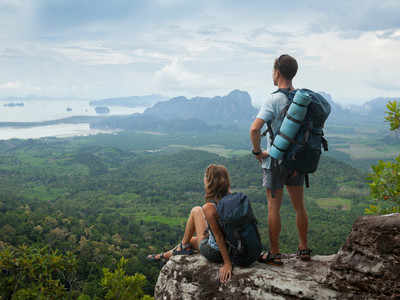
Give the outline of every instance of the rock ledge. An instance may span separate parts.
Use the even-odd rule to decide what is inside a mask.
[[[286,255],[283,260],[285,264],[281,267],[257,263],[249,268],[234,267],[232,279],[226,284],[220,284],[218,280],[218,271],[220,266],[209,262],[199,254],[190,256],[175,256],[162,268],[155,289],[155,298],[160,300],[181,299],[306,299],[400,299],[400,214],[360,217],[355,223],[351,232],[344,245],[337,254],[326,256],[313,256],[311,262],[304,262],[296,259],[294,255]]]

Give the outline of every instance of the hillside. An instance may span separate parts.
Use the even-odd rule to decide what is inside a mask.
[[[167,102],[158,103],[145,111],[144,115],[153,116],[168,120],[175,119],[188,119],[195,118],[211,124],[238,123],[248,123],[255,117],[257,110],[252,106],[250,97],[248,93],[239,90],[235,90],[224,96],[219,96],[211,98],[199,97],[188,99],[184,97],[179,97],[171,99]]]
[[[224,157],[209,152],[177,149],[151,153],[131,150],[137,148],[138,140],[126,140],[125,148],[118,148],[116,142],[109,142],[115,146],[104,146],[102,136],[64,140],[50,139],[21,141],[13,140],[0,143],[0,241],[16,246],[23,244],[41,246],[46,245],[63,253],[70,250],[77,256],[79,285],[82,291],[92,296],[99,295],[101,289],[99,282],[103,267],[113,268],[115,261],[122,256],[128,258],[127,271],[131,274],[138,272],[145,274],[149,281],[145,291],[152,292],[159,270],[157,265],[151,266],[143,259],[148,252],[156,252],[175,245],[183,231],[183,225],[191,207],[204,202],[202,180],[204,169],[209,163],[218,163],[226,165],[231,175],[233,189],[245,192],[251,198],[258,219],[263,242],[267,245],[265,192],[261,186],[261,174],[259,166],[252,156]],[[310,244],[315,254],[327,254],[335,252],[343,242],[356,217],[360,216],[367,205],[367,189],[364,182],[365,174],[343,163],[325,157],[317,174],[311,176],[311,188],[306,191],[306,202],[310,217]],[[285,224],[281,235],[282,251],[293,252],[297,248],[294,211],[285,196],[281,214]]]

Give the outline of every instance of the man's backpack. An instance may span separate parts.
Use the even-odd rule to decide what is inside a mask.
[[[296,171],[305,174],[306,187],[309,187],[309,181],[308,174],[316,171],[317,169],[321,153],[321,148],[328,152],[328,142],[324,137],[323,128],[331,110],[329,102],[324,97],[317,93],[307,89],[301,89],[306,92],[312,100],[308,106],[306,115],[295,137],[289,140],[290,144],[286,150],[283,158],[282,163],[290,172]],[[290,106],[297,91],[297,90],[280,89],[276,92],[282,92],[288,97],[289,101],[288,105],[282,110],[280,117],[283,121]],[[263,135],[269,132],[272,146],[274,139],[274,133],[272,132],[271,123],[267,123],[268,128]],[[277,167],[279,163],[271,157],[272,161],[272,168]],[[275,135],[280,135],[279,131]],[[282,136],[287,139],[283,134]]]
[[[219,218],[218,222],[223,231],[232,263],[241,266],[248,266],[257,260],[261,252],[262,246],[257,226],[257,222],[252,210],[249,199],[242,193],[233,193],[227,195],[220,200],[217,205],[217,211]]]

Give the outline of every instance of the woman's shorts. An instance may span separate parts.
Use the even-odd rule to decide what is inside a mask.
[[[200,254],[201,254],[205,257],[210,261],[212,262],[219,263],[223,262],[223,259],[221,255],[220,251],[217,250],[211,247],[208,243],[208,237],[207,237],[200,242],[199,247]]]

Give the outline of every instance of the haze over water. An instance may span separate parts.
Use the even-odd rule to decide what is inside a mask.
[[[62,119],[74,116],[101,116],[95,112],[95,107],[89,105],[89,101],[41,100],[33,100],[31,101],[24,101],[24,106],[7,107],[3,104],[12,103],[17,103],[20,101],[0,101],[0,122],[39,122]],[[0,140],[15,138],[25,139],[32,138],[37,138],[53,136],[60,137],[65,137],[83,135],[88,135],[100,133],[111,133],[112,131],[90,129],[88,122],[79,124],[61,124],[46,126],[40,126],[27,128],[11,127],[0,127]],[[147,107],[141,107],[131,108],[115,106],[109,106],[110,111],[107,115],[127,115],[135,113],[142,113]],[[73,111],[67,111],[67,108],[71,108]]]

